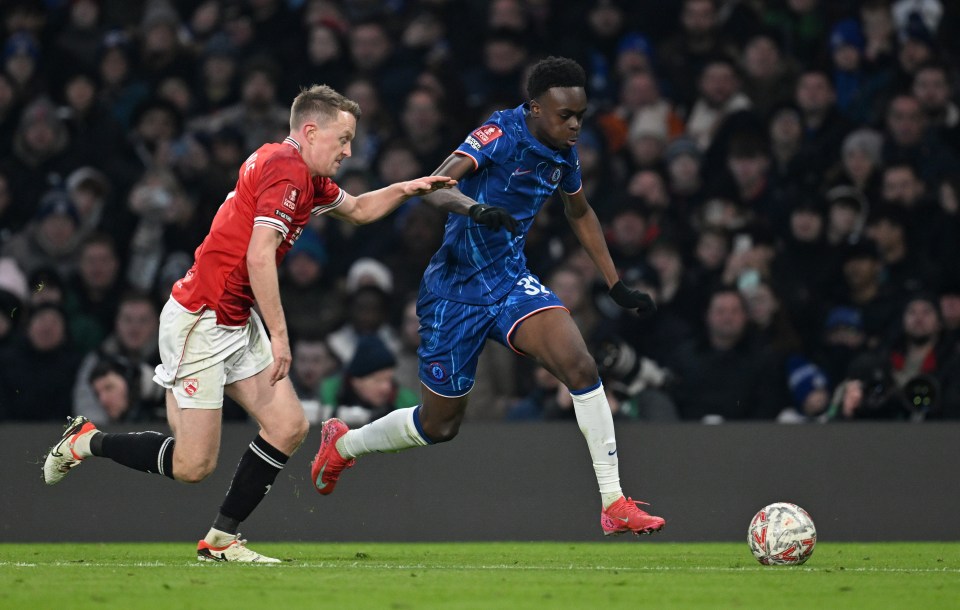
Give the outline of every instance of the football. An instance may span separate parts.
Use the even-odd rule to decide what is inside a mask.
[[[753,517],[748,530],[748,542],[752,553],[762,565],[799,565],[805,563],[813,553],[817,539],[817,535],[814,523],[809,514],[802,508],[792,503],[778,502],[764,507]]]

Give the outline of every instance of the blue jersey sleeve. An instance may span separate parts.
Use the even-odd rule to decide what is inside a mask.
[[[475,170],[505,163],[514,150],[510,143],[511,139],[502,126],[493,121],[493,116],[491,120],[476,129],[468,135],[463,143],[454,152],[470,157],[475,163]]]
[[[560,187],[566,194],[573,194],[580,190],[582,186],[582,177],[579,159],[575,148],[571,149],[571,156],[570,160],[572,164],[572,168],[565,172],[561,181]]]

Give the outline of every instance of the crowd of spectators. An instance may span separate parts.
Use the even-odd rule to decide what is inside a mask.
[[[585,0],[146,0],[4,0],[0,13],[0,420],[53,420],[77,412],[99,423],[163,418],[162,394],[153,382],[158,307],[185,271],[248,153],[287,134],[288,105],[301,86],[325,82],[360,103],[362,113],[352,154],[335,180],[350,193],[430,173],[491,111],[523,103],[525,69],[548,54],[574,57],[586,69],[591,104],[578,143],[585,193],[603,222],[612,254],[624,281],[654,294],[660,310],[648,320],[620,313],[566,224],[559,199],[544,207],[527,240],[529,264],[565,302],[596,356],[617,418],[659,421],[927,419],[960,418],[960,106],[956,103],[960,5],[942,0]],[[313,423],[336,412],[359,425],[409,401],[417,390],[415,297],[422,271],[441,240],[445,217],[414,199],[385,221],[359,228],[314,218],[282,265],[281,292],[293,342],[293,380]],[[545,419],[573,417],[569,394],[549,374],[496,345],[483,354],[468,418]],[[226,417],[243,416],[227,404]]]

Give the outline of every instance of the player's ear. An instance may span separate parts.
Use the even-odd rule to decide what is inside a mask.
[[[312,144],[316,136],[318,130],[316,122],[306,122],[301,126],[300,131],[306,141]]]
[[[541,107],[538,101],[534,99],[531,99],[528,104],[532,114],[535,116],[539,116],[541,109]]]

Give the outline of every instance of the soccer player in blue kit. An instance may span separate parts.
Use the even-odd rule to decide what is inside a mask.
[[[428,203],[450,212],[443,243],[424,274],[417,306],[422,340],[418,351],[424,402],[415,408],[399,409],[354,431],[335,418],[324,422],[320,447],[310,471],[318,493],[331,494],[343,470],[352,466],[356,458],[375,452],[391,452],[448,441],[457,435],[474,381],[478,358],[487,338],[494,339],[541,364],[571,390],[577,422],[588,444],[602,499],[601,526],[605,535],[626,533],[645,534],[660,530],[666,521],[642,510],[621,492],[614,424],[597,368],[575,323],[559,299],[526,268],[525,236],[542,205],[559,189],[568,221],[608,284],[611,298],[622,307],[647,315],[656,309],[649,295],[627,288],[618,277],[597,217],[583,193],[579,163],[575,146],[587,107],[584,70],[574,61],[550,56],[533,66],[527,82],[529,101],[514,109],[496,112],[467,138],[433,173],[457,179],[460,188],[434,192],[424,197]]]

